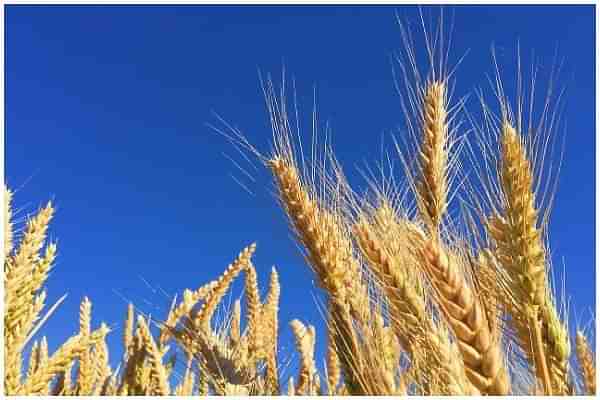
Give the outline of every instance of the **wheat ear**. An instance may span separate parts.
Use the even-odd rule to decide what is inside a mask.
[[[28,370],[27,373],[27,377],[30,377],[35,371],[38,367],[39,363],[39,346],[37,341],[34,341],[33,346],[32,344],[29,360]]]
[[[389,305],[390,321],[396,336],[413,361],[417,358],[422,357],[428,368],[418,369],[412,366],[409,373],[424,393],[432,393],[433,387],[430,383],[435,379],[443,379],[443,384],[439,385],[437,393],[454,394],[464,393],[461,388],[462,372],[451,363],[447,363],[447,342],[438,340],[436,328],[427,310],[424,294],[417,285],[417,279],[409,279],[410,269],[417,262],[409,257],[408,249],[402,249],[399,245],[412,242],[407,227],[402,226],[385,205],[378,209],[373,224],[363,219],[355,225],[355,236],[362,251],[384,292]]]
[[[214,289],[218,282],[213,281],[193,291],[186,289],[183,294],[183,301],[178,305],[172,308],[169,313],[166,320],[162,325],[159,337],[159,341],[160,345],[164,345],[170,337],[172,332],[177,326],[178,323],[182,318],[187,317],[197,303],[208,295]]]
[[[366,221],[361,221],[355,225],[354,231],[360,248],[383,288],[390,303],[393,318],[392,323],[399,339],[405,350],[410,352],[414,345],[411,339],[423,331],[423,327],[429,328],[425,304],[414,288],[408,281],[406,274],[402,266],[398,265],[395,259],[384,246]]]
[[[248,340],[248,351],[250,356],[254,357],[258,357],[258,352],[261,347],[259,341],[263,338],[259,338],[261,304],[256,270],[250,263],[245,269],[245,294],[247,313],[247,331],[246,335]]]
[[[228,266],[228,267],[218,280],[216,285],[210,291],[206,296],[206,300],[203,304],[194,322],[196,326],[201,328],[205,331],[209,331],[211,318],[217,306],[233,280],[243,269],[247,267],[256,248],[256,244],[253,244],[243,249],[234,262]]]
[[[348,249],[348,244],[339,236],[339,228],[332,218],[325,218],[324,213],[303,187],[296,168],[277,155],[269,163],[276,180],[282,204],[297,233],[298,238],[308,252],[307,257],[310,264],[314,269],[319,279],[319,284],[333,296],[344,298],[346,294],[346,288],[350,286],[348,278],[348,264],[353,261]]]
[[[44,255],[39,256],[45,241],[47,229],[54,212],[53,206],[49,202],[46,207],[42,208],[35,216],[29,219],[23,236],[17,249],[5,257],[4,268],[4,344],[5,390],[7,394],[19,393],[21,389],[22,351],[30,334],[34,330],[34,326],[45,303],[45,292],[41,291],[56,254],[56,244],[51,244],[46,247]],[[6,218],[10,218],[10,208],[5,209]],[[12,226],[5,225],[5,229],[12,229]],[[6,239],[12,238],[12,232]],[[4,206],[10,207],[10,203]]]
[[[77,378],[77,394],[82,395],[91,394],[93,383],[94,385],[94,368],[91,356],[91,348],[87,348],[80,356]],[[80,330],[79,334],[84,338],[89,336],[91,332],[91,318],[92,304],[86,296],[84,298],[80,306]]]
[[[327,290],[333,305],[333,319],[336,329],[335,340],[340,362],[344,370],[348,388],[351,393],[364,394],[366,381],[358,375],[366,372],[363,362],[357,361],[361,352],[352,321],[354,316],[358,323],[366,323],[369,312],[368,308],[369,298],[366,289],[362,282],[360,265],[354,257],[352,243],[342,228],[340,219],[320,206],[303,186],[296,168],[289,159],[276,156],[269,163],[278,187],[280,200],[293,226],[299,240],[306,250],[307,261],[315,271],[320,286]]]
[[[503,197],[503,215],[492,218],[488,224],[488,231],[496,244],[496,259],[507,271],[510,290],[507,307],[512,314],[512,322],[516,329],[521,346],[530,360],[535,362],[536,375],[543,385],[545,394],[566,393],[567,386],[569,346],[565,331],[552,303],[546,283],[546,257],[541,231],[537,225],[537,211],[534,198],[532,169],[519,135],[508,122],[504,121],[502,126],[501,143],[500,184]]]
[[[103,324],[100,328],[86,337],[79,335],[73,337],[66,341],[48,360],[44,367],[37,370],[24,384],[20,393],[25,394],[42,394],[46,392],[49,384],[56,375],[67,370],[74,359],[78,357],[91,346],[103,339],[110,330]]]
[[[105,339],[95,346],[92,358],[94,365],[94,380],[96,385],[92,394],[96,396],[100,395],[106,391],[112,372],[109,362],[109,353],[108,346]]]
[[[576,353],[578,362],[583,379],[586,395],[596,395],[596,374],[595,359],[587,339],[583,332],[579,331],[576,334]]]
[[[465,366],[465,371],[470,381],[482,394],[505,395],[509,393],[510,387],[508,372],[503,360],[501,343],[494,342],[489,327],[486,314],[480,302],[469,285],[466,281],[463,273],[453,259],[449,257],[439,244],[432,240],[425,245],[423,253],[425,263],[423,264],[437,295],[438,303],[443,311],[447,321],[455,333]]]
[[[269,393],[274,394],[279,394],[279,372],[277,360],[278,326],[279,301],[281,289],[277,271],[274,266],[271,272],[269,290],[264,303],[261,308],[262,312],[262,317],[265,352],[266,364],[266,385]]]
[[[296,394],[305,395],[315,395],[315,377],[317,373],[314,358],[315,334],[315,328],[311,326],[306,327],[303,323],[296,319],[289,322],[295,337],[297,350],[300,354],[301,365],[297,385],[295,390]]]
[[[420,147],[418,167],[420,175],[417,185],[418,203],[421,214],[434,235],[437,231],[446,209],[447,188],[448,129],[446,83],[439,81],[433,81],[427,85],[423,101],[422,124],[422,141]]]
[[[169,395],[170,393],[168,378],[165,368],[162,362],[163,353],[159,349],[151,334],[148,326],[144,318],[140,315],[137,319],[138,335],[146,350],[146,354],[150,363],[150,374],[149,379],[150,395]]]

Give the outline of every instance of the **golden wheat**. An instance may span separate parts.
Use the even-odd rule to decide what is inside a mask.
[[[550,257],[543,214],[536,190],[541,174],[533,140],[520,130],[523,122],[513,117],[502,94],[500,124],[485,122],[491,140],[498,140],[497,152],[490,157],[497,162],[488,172],[493,182],[481,181],[488,204],[482,206],[477,194],[464,190],[479,210],[480,226],[463,207],[459,212],[468,222],[461,226],[452,214],[451,185],[455,167],[464,172],[454,145],[457,126],[453,122],[457,108],[450,104],[449,79],[443,68],[438,71],[431,72],[423,82],[416,72],[409,101],[415,121],[415,152],[400,155],[407,169],[407,191],[392,180],[371,184],[373,193],[355,194],[329,147],[310,161],[296,159],[283,91],[279,99],[271,81],[266,88],[267,106],[272,127],[274,150],[268,156],[258,155],[273,175],[277,197],[326,301],[326,366],[322,372],[316,359],[317,331],[310,323],[294,319],[288,324],[294,336],[299,365],[296,374],[287,370],[289,354],[281,354],[279,302],[282,294],[278,271],[273,266],[265,297],[261,296],[260,268],[252,263],[256,245],[246,246],[217,279],[184,291],[179,302],[175,297],[164,319],[157,321],[129,304],[123,326],[123,354],[111,363],[106,337],[110,331],[105,323],[94,329],[91,300],[84,296],[79,307],[79,331],[49,355],[47,337],[36,336],[64,296],[45,312],[47,295],[44,286],[57,254],[56,243],[47,243],[48,228],[55,211],[51,202],[27,219],[21,237],[13,222],[13,193],[4,187],[4,389],[6,395],[237,395],[471,395],[572,394],[579,390],[594,396],[596,389],[593,346],[580,330],[574,337],[578,368],[570,368],[571,343],[566,316],[560,314],[550,280]],[[240,274],[244,276],[244,292],[217,322],[226,295]],[[411,194],[416,207],[405,206],[403,193]],[[406,161],[416,155],[414,168]],[[427,48],[431,59],[437,51]],[[416,59],[409,50],[411,64]]]
[[[582,376],[586,395],[596,395],[596,373],[595,358],[587,339],[583,332],[577,330],[576,337],[576,353]]]

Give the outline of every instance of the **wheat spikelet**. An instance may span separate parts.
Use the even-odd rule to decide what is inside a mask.
[[[546,304],[541,308],[542,332],[542,339],[544,344],[552,379],[553,393],[564,395],[570,394],[573,390],[569,374],[569,360],[571,352],[570,340],[568,330],[560,318],[553,298],[548,288],[546,294]]]
[[[30,377],[35,371],[38,367],[39,363],[39,354],[38,350],[39,350],[38,342],[36,341],[32,344],[28,368],[27,377]]]
[[[276,179],[281,200],[288,215],[298,235],[298,238],[307,250],[308,261],[315,271],[322,287],[335,297],[344,298],[346,294],[345,289],[351,285],[347,279],[347,271],[351,256],[348,252],[348,248],[339,234],[339,229],[332,218],[325,218],[324,213],[303,187],[296,169],[281,157],[275,157],[268,163]]]
[[[537,227],[537,212],[532,191],[533,185],[532,173],[521,142],[514,128],[505,122],[503,126],[501,151],[502,159],[500,174],[501,178],[501,184],[505,198],[505,219],[500,227],[492,227],[490,234],[496,239],[498,247],[496,256],[506,269],[521,277],[522,284],[514,288],[515,296],[537,307],[541,307],[545,301],[545,253],[542,242],[541,233]]]
[[[241,336],[241,304],[239,299],[234,302],[233,310],[231,316],[230,322],[229,337],[232,348],[239,344]]]
[[[596,374],[595,359],[586,337],[583,332],[577,330],[576,337],[576,353],[579,366],[583,380],[586,395],[596,395]]]

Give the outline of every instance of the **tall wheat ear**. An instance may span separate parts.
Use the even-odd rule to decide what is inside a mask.
[[[499,187],[501,191],[500,214],[489,219],[487,229],[496,246],[494,255],[498,261],[498,265],[505,269],[508,273],[500,275],[506,278],[506,290],[504,298],[520,345],[528,359],[534,365],[535,373],[546,394],[566,394],[570,393],[569,370],[570,345],[567,330],[559,317],[548,286],[546,266],[547,260],[535,202],[533,171],[521,137],[506,118],[501,125],[500,145]]]
[[[368,346],[375,341],[368,286],[361,263],[357,257],[349,230],[340,211],[340,204],[344,183],[341,177],[341,171],[336,170],[333,178],[328,178],[323,170],[317,172],[321,178],[317,183],[302,179],[289,146],[289,139],[277,137],[275,154],[266,162],[274,176],[280,200],[299,241],[304,248],[307,262],[315,272],[319,285],[328,293],[330,308],[330,324],[333,334],[333,345],[343,371],[345,388],[351,393],[364,395],[386,393],[382,369],[381,354],[373,351],[374,347]],[[274,128],[277,135],[287,135],[286,130],[282,133]],[[319,196],[323,191],[327,193],[328,198]],[[281,115],[276,114],[276,118],[285,118]]]
[[[318,200],[317,190],[314,185],[305,183],[301,178],[293,156],[287,130],[280,129],[281,126],[287,126],[286,118],[271,103],[273,118],[276,149],[273,156],[267,162],[274,176],[281,204],[287,215],[298,240],[304,248],[307,262],[315,272],[319,284],[331,298],[332,315],[334,320],[336,347],[347,385],[358,394],[366,394],[368,390],[365,386],[368,382],[361,374],[367,374],[366,363],[358,361],[363,355],[353,323],[368,324],[369,310],[369,295],[364,280],[361,265],[355,257],[352,241],[340,215],[335,208],[328,207]],[[328,190],[327,183],[322,181],[323,189]]]
[[[447,207],[448,181],[447,176],[448,172],[449,130],[448,124],[447,97],[446,82],[433,80],[427,84],[423,101],[421,143],[418,163],[417,196],[417,201],[423,218],[432,230],[437,230],[441,223]]]
[[[280,393],[278,354],[278,335],[279,331],[278,326],[279,319],[278,315],[281,290],[278,272],[274,266],[271,272],[269,290],[261,308],[261,320],[262,324],[260,334],[264,337],[263,341],[266,363],[266,371],[265,384],[269,393],[274,395]]]
[[[420,213],[428,232],[428,237],[414,229],[414,235],[419,236],[418,246],[422,246],[421,256],[419,264],[423,269],[430,281],[434,290],[435,298],[447,321],[457,338],[468,379],[481,394],[509,394],[510,386],[507,369],[503,360],[502,343],[493,341],[483,306],[464,276],[464,272],[448,256],[443,244],[440,229],[447,207],[449,160],[455,159],[456,155],[449,153],[452,149],[448,116],[447,82],[443,80],[429,80],[425,86],[422,106],[421,139],[419,150],[418,169],[415,177],[416,195]]]
[[[76,380],[77,384],[76,393],[79,395],[87,394],[91,393],[94,383],[94,376],[91,349],[87,349],[81,356],[79,362]],[[91,332],[91,320],[92,304],[86,296],[84,298],[80,306],[80,335],[83,337],[87,337]]]

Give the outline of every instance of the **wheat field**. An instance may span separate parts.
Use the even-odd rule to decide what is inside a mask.
[[[443,46],[419,49],[407,41],[398,85],[407,122],[407,145],[389,149],[404,167],[405,179],[371,180],[368,192],[358,194],[348,182],[332,148],[325,145],[303,160],[287,109],[287,98],[270,80],[265,83],[266,105],[272,129],[272,151],[261,154],[237,132],[229,132],[234,144],[252,153],[272,175],[276,196],[305,257],[307,274],[312,274],[325,295],[325,333],[300,319],[281,321],[278,316],[281,291],[277,269],[272,270],[266,295],[261,298],[257,271],[252,262],[256,244],[245,246],[216,279],[185,290],[172,304],[166,316],[144,315],[132,303],[123,313],[122,331],[115,331],[92,318],[93,299],[81,299],[78,331],[49,355],[48,344],[43,325],[60,303],[46,304],[46,281],[57,254],[57,244],[47,240],[55,207],[49,202],[19,228],[13,224],[14,199],[9,187],[4,189],[4,393],[8,395],[567,395],[597,393],[593,332],[578,328],[572,338],[563,301],[554,290],[547,228],[555,178],[546,179],[549,170],[547,138],[554,133],[556,103],[550,95],[545,108],[539,116],[525,115],[527,95],[519,94],[513,100],[506,95],[499,76],[492,86],[495,105],[481,100],[482,118],[476,121],[453,96],[454,79],[460,79],[460,72],[450,73]],[[299,366],[298,373],[283,382],[282,350],[277,337],[285,328],[293,331]],[[244,279],[244,294],[219,318],[216,313],[236,279]],[[428,75],[422,77],[412,63],[418,50],[429,55]],[[106,335],[121,335],[125,353],[109,354]],[[326,344],[326,360],[314,356],[317,341]],[[465,135],[462,121],[471,127],[472,135]]]

